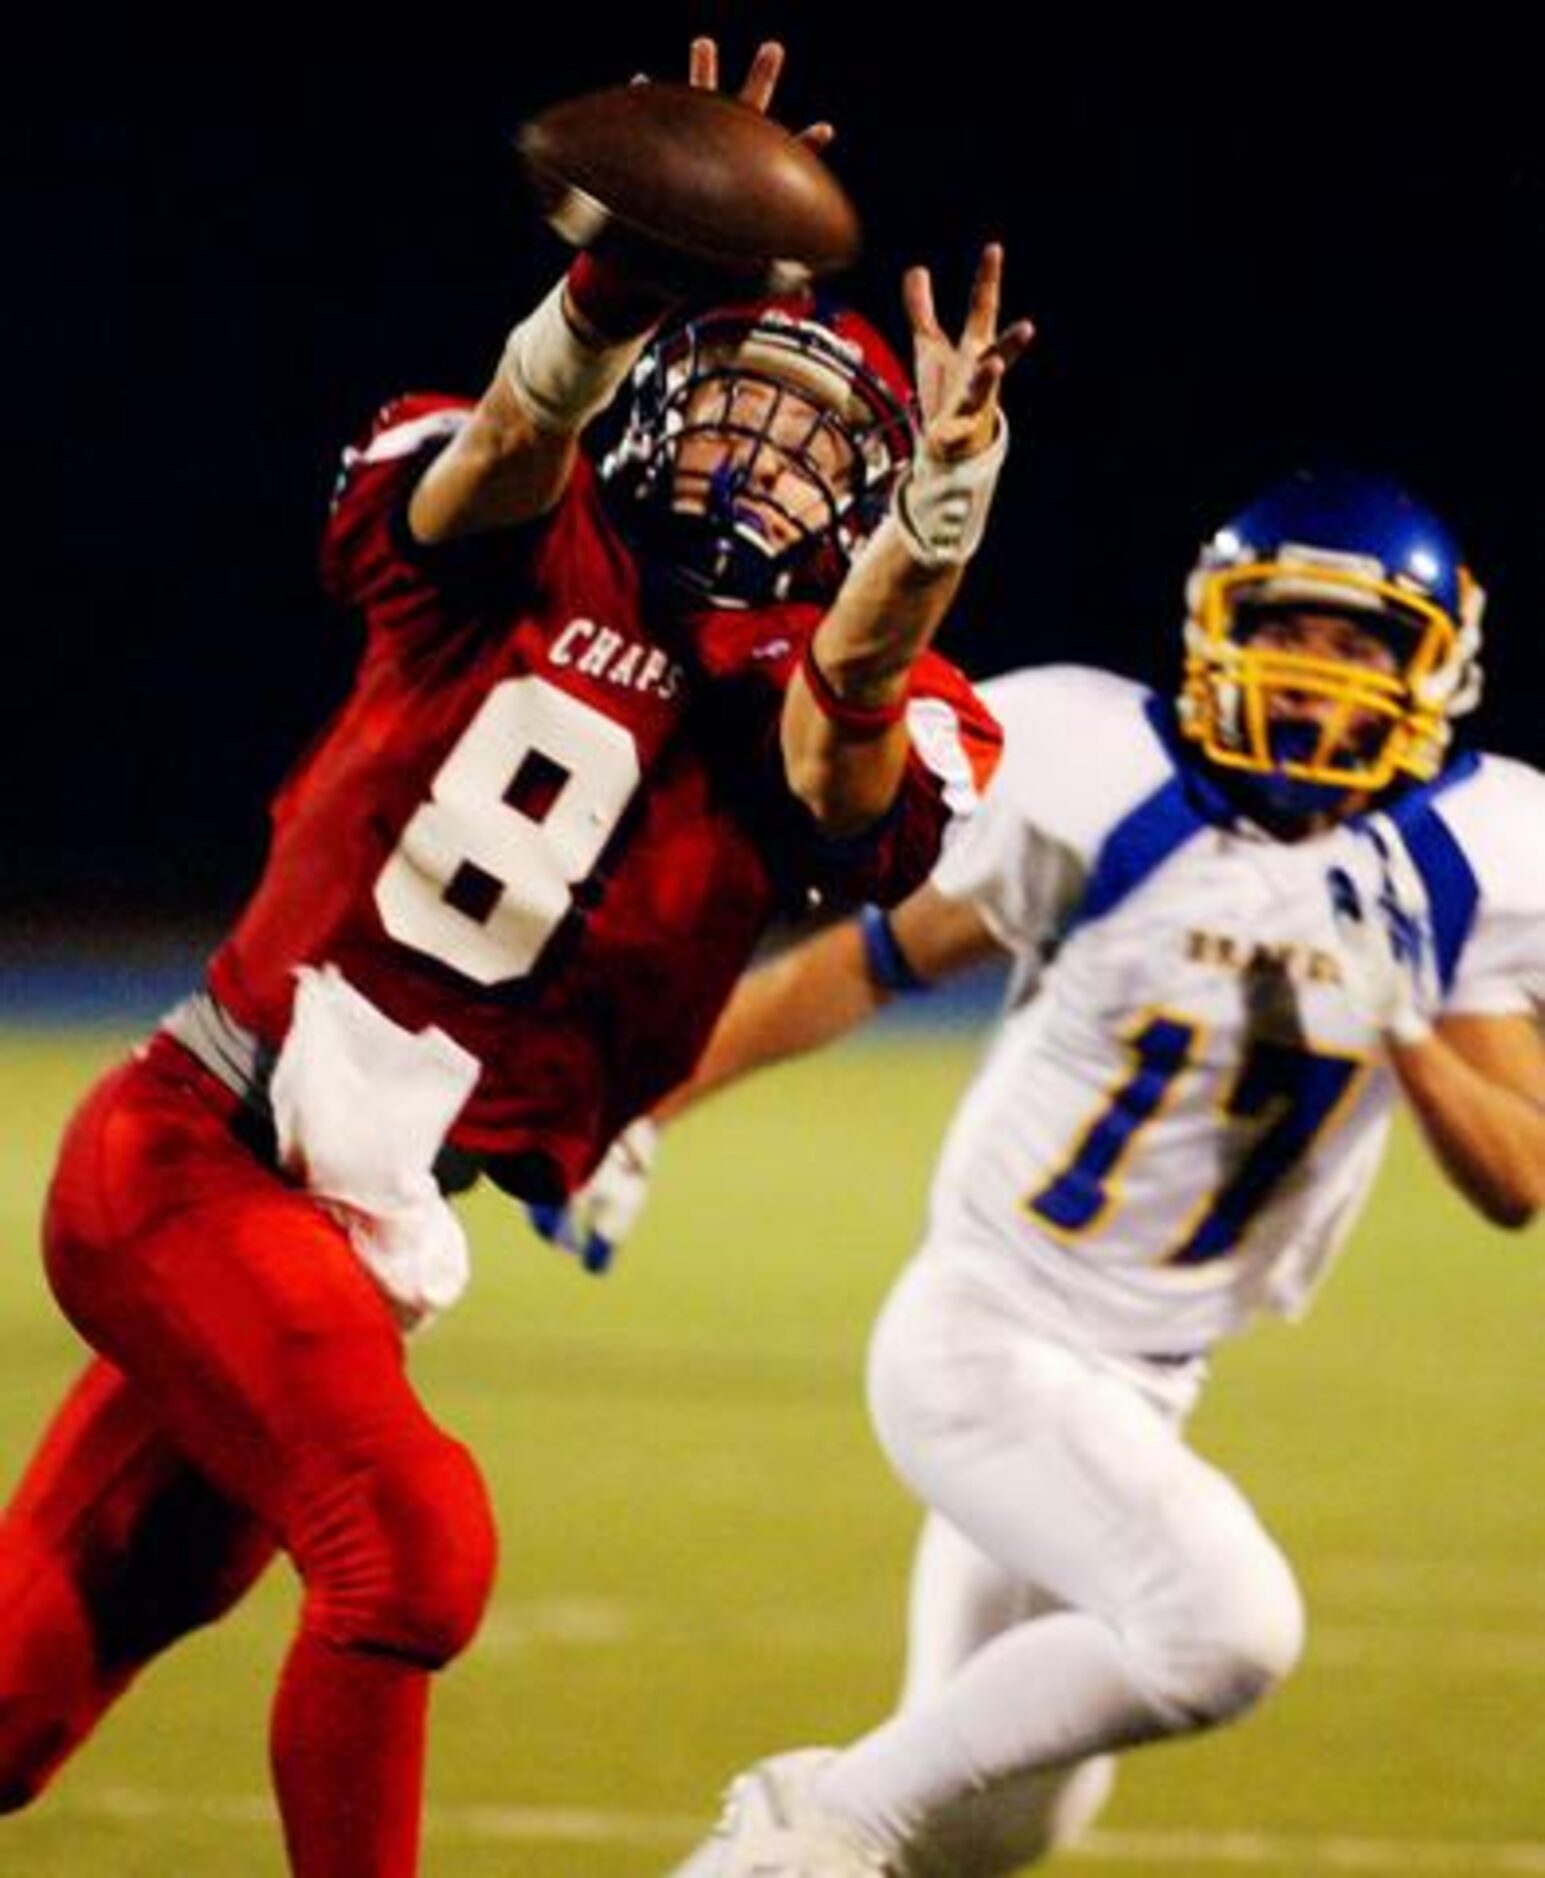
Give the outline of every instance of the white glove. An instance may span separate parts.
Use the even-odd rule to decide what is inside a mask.
[[[607,1270],[617,1246],[630,1234],[643,1208],[658,1145],[659,1129],[646,1115],[635,1119],[617,1136],[588,1180],[560,1205],[529,1205],[527,1211],[536,1230],[555,1245],[578,1256],[585,1270],[599,1274]]]
[[[1366,865],[1359,864],[1356,874],[1340,866],[1327,869],[1327,882],[1338,937],[1343,991],[1354,1009],[1383,1034],[1402,1044],[1416,1044],[1430,1035],[1439,995],[1430,909],[1424,884],[1397,828],[1386,816],[1374,815],[1355,831],[1367,843]]]

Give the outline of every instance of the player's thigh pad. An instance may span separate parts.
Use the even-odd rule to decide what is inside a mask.
[[[1233,1484],[1188,1448],[1176,1427],[1112,1362],[1035,1336],[1006,1306],[937,1260],[918,1260],[898,1284],[881,1317],[871,1349],[870,1398],[878,1435],[902,1479],[996,1563],[1072,1609],[1098,1616],[1124,1639],[1136,1672],[1160,1702],[1198,1721],[1220,1719],[1247,1706],[1293,1666],[1302,1647],[1303,1613],[1296,1583],[1281,1553]]]

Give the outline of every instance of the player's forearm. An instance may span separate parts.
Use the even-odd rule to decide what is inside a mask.
[[[594,296],[594,269],[581,272],[577,269],[512,330],[498,369],[466,428],[427,470],[409,505],[409,526],[417,539],[428,544],[532,520],[551,510],[561,498],[574,466],[578,437],[590,420],[609,404],[645,342],[648,328],[614,340],[574,298],[575,281]]]
[[[1491,1079],[1471,1064],[1437,1032],[1416,1043],[1391,1045],[1392,1062],[1425,1136],[1449,1179],[1488,1220],[1503,1227],[1526,1226],[1545,1203],[1545,1111],[1528,1097]]]
[[[789,685],[782,718],[782,747],[790,786],[825,830],[840,836],[872,824],[889,808],[901,780],[909,748],[903,713],[912,668],[945,617],[961,578],[960,564],[930,566],[919,561],[898,524],[892,519],[882,526],[852,569],[835,602],[816,630],[805,665]]]
[[[791,787],[825,829],[839,835],[855,832],[886,813],[900,784],[908,748],[902,718],[911,670],[936,633],[955,596],[966,564],[980,545],[1007,444],[1007,423],[992,400],[936,429],[952,432],[946,453],[935,454],[940,439],[925,439],[897,487],[891,512],[861,553],[810,643],[804,667],[787,693],[782,728],[785,765]]]
[[[929,564],[922,559],[894,516],[884,522],[856,560],[834,602],[816,630],[812,647],[822,672],[843,697],[863,706],[883,705],[902,693],[912,666],[934,636],[958,590],[964,569],[961,563]]]
[[[857,924],[849,920],[746,975],[738,985],[689,1081],[671,1093],[655,1112],[656,1120],[669,1120],[710,1093],[772,1063],[819,1049],[862,1023],[887,1001],[887,994],[876,985],[867,968],[863,943]]]
[[[577,437],[538,429],[502,376],[490,385],[463,431],[432,464],[416,488],[408,509],[409,526],[416,540],[429,544],[536,519],[557,504],[573,470]]]

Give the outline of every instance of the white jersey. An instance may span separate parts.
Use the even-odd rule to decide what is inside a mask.
[[[933,876],[942,893],[971,900],[1017,962],[1008,1008],[984,1066],[953,1122],[934,1184],[926,1253],[972,1260],[980,1276],[1050,1328],[1115,1351],[1174,1357],[1202,1351],[1262,1310],[1297,1314],[1362,1207],[1382,1153],[1397,1088],[1378,1039],[1342,994],[1325,870],[1339,863],[1366,865],[1367,843],[1347,826],[1288,844],[1228,816],[1215,788],[1177,742],[1169,707],[1132,682],[1090,669],[1057,667],[1015,674],[981,688],[1006,730],[1006,754],[976,818],[961,827]],[[1429,892],[1446,1011],[1499,1013],[1545,1010],[1545,775],[1506,758],[1465,756],[1391,808]]]

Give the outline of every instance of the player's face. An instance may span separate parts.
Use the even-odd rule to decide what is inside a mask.
[[[736,376],[706,383],[694,390],[685,411],[685,430],[677,453],[674,504],[681,512],[704,513],[717,501],[731,503],[736,525],[754,530],[774,553],[834,521],[833,502],[842,500],[853,488],[853,448],[822,407],[795,388],[767,379]]]
[[[1356,666],[1381,675],[1394,676],[1399,668],[1395,653],[1383,637],[1346,614],[1297,608],[1271,613],[1250,633],[1248,643],[1255,648]],[[1271,688],[1266,714],[1273,723],[1295,722],[1328,725],[1343,707],[1334,699],[1316,691],[1281,685]],[[1343,735],[1354,742],[1385,730],[1388,720],[1373,711],[1353,711],[1341,728]]]
[[[1240,637],[1252,652],[1302,663],[1282,665],[1261,689],[1265,742],[1279,764],[1332,763],[1352,771],[1375,760],[1391,731],[1388,704],[1358,703],[1356,686],[1326,684],[1326,674],[1342,666],[1369,677],[1362,696],[1378,698],[1378,681],[1398,679],[1400,667],[1396,653],[1383,633],[1351,614],[1305,606],[1271,611]],[[1267,794],[1268,820],[1281,837],[1297,840],[1364,809],[1373,798],[1369,790],[1352,788],[1342,791],[1330,790],[1317,805],[1302,800],[1289,807],[1273,806]]]

